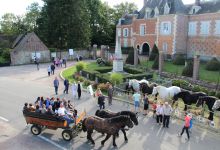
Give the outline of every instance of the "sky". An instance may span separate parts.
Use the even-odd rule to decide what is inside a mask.
[[[34,2],[38,2],[42,7],[43,3],[42,0],[0,0],[0,18],[3,14],[8,13],[12,13],[16,15],[23,15],[26,11],[27,6]],[[142,8],[144,0],[102,0],[100,1],[106,2],[111,6],[113,6],[121,3],[122,2],[133,2],[137,5],[139,10]],[[195,1],[193,0],[184,0],[182,1],[186,4],[192,3]]]

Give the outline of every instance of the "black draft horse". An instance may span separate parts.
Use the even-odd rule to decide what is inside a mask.
[[[134,127],[133,126],[133,123],[130,118],[129,116],[124,115],[120,115],[120,116],[109,118],[104,119],[96,116],[90,116],[85,118],[82,123],[82,128],[85,133],[87,130],[87,139],[91,141],[93,145],[94,143],[95,145],[94,139],[93,141],[92,136],[93,130],[95,130],[102,133],[106,133],[107,134],[104,140],[101,141],[101,144],[104,145],[104,144],[111,136],[112,134],[113,138],[113,146],[117,147],[116,143],[115,142],[116,136],[119,130],[124,127],[127,126],[130,128]]]
[[[133,86],[129,86],[129,83],[126,83],[125,86],[125,94],[129,94],[127,95],[131,94],[129,93],[134,94],[135,90],[134,90]]]
[[[185,111],[187,111],[187,105],[189,105],[196,104],[198,99],[199,99],[199,97],[203,96],[207,96],[207,94],[203,92],[197,92],[193,93],[188,91],[181,91],[181,92],[175,95],[174,95],[173,99],[173,103],[172,105],[180,98],[182,99],[185,105],[184,110]]]
[[[138,125],[138,121],[137,116],[134,112],[128,111],[122,111],[117,113],[107,110],[97,110],[95,114],[97,116],[103,118],[109,118],[118,116],[122,115],[126,115],[130,116],[131,119],[135,125]],[[125,127],[122,127],[121,130],[123,132],[125,141],[127,142],[128,141],[125,130]]]
[[[141,83],[140,86],[140,91],[144,94],[149,94],[147,95],[152,94],[153,90],[153,88],[157,86],[157,84],[153,83],[149,85],[146,83]]]
[[[200,97],[197,102],[196,107],[198,107],[202,105],[202,108],[205,103],[207,105],[210,112],[209,111],[209,115],[208,119],[211,121],[213,121],[213,117],[214,113],[212,109],[213,105],[214,105],[216,100],[217,100],[219,99],[213,96],[202,96],[204,97]]]

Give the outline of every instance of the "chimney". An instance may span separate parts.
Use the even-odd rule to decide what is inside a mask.
[[[196,6],[200,6],[200,0],[195,0],[195,4]]]

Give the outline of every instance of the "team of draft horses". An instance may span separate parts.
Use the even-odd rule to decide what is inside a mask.
[[[150,82],[144,79],[140,81],[133,79],[128,81],[130,82],[126,84],[125,89],[126,91],[134,93],[136,91],[140,91],[144,94],[145,94],[149,95],[150,94],[156,97],[155,100],[158,97],[163,100],[168,101],[173,104],[179,99],[182,99],[185,105],[184,110],[185,111],[187,111],[187,106],[194,104],[196,104],[196,107],[207,105],[209,110],[209,115],[208,119],[211,121],[213,121],[213,116],[215,111],[220,111],[220,99],[216,97],[212,96],[208,96],[206,93],[202,92],[193,92],[182,89],[181,88],[176,86],[166,87],[152,83],[150,85]]]

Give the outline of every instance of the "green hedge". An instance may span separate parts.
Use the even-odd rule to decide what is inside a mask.
[[[185,66],[182,72],[183,77],[184,76],[191,77],[193,76],[193,61],[188,61],[187,64],[186,68]]]
[[[111,72],[113,68],[111,67],[103,67],[101,68],[95,69],[95,71],[97,71],[101,73],[106,73]]]
[[[142,74],[128,75],[130,76],[124,77],[124,81],[126,81],[128,79],[134,79],[141,80],[145,78],[145,79],[149,79],[153,78],[153,74],[146,73],[142,73]]]
[[[82,75],[83,77],[87,77],[87,74],[89,74],[89,79],[93,81],[95,80],[96,74],[99,74],[99,72],[94,70],[89,70],[85,69],[83,70],[82,71]]]
[[[205,68],[206,68],[206,70],[212,71],[216,71],[220,70],[220,63],[217,58],[213,58],[209,61],[208,61]]]
[[[124,66],[123,70],[128,73],[131,74],[139,74],[143,72],[142,70],[128,67],[129,66]]]
[[[204,92],[208,94],[210,96],[217,96],[217,92],[216,94],[215,91],[211,91],[206,88],[202,87],[203,86],[193,85],[188,82],[184,80],[173,80],[172,83],[173,86],[177,86],[184,89],[195,92]]]
[[[173,61],[173,64],[178,65],[184,65],[185,63],[185,56],[180,54],[179,54],[177,55],[176,55]]]

